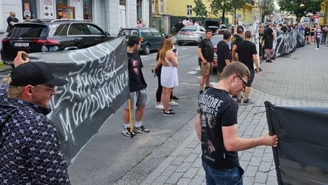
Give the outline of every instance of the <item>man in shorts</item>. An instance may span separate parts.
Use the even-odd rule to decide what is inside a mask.
[[[142,70],[143,66],[140,56],[137,52],[140,47],[141,42],[139,37],[133,36],[129,38],[127,44],[128,62],[129,78],[130,96],[132,107],[134,110],[136,107],[135,116],[136,123],[135,123],[133,132],[130,132],[129,117],[128,102],[126,102],[124,106],[123,115],[124,127],[121,133],[129,138],[134,132],[143,133],[148,133],[150,130],[146,128],[142,125],[142,119],[144,112],[145,107],[148,100],[148,96],[147,85],[144,78]]]
[[[213,45],[211,41],[212,35],[212,30],[207,29],[205,33],[205,37],[199,44],[198,53],[199,57],[198,60],[200,64],[202,72],[201,70],[200,88],[200,92],[198,93],[202,94],[203,92],[204,81],[205,83],[205,90],[209,88],[210,86],[209,79],[210,81],[210,76],[212,72],[214,57]]]

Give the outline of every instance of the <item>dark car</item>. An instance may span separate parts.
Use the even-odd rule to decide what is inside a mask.
[[[18,51],[26,51],[27,53],[40,52],[47,52],[71,50],[76,49],[85,48],[113,39],[109,34],[91,22],[87,21],[69,20],[32,20],[21,23],[17,23],[2,41],[1,56],[2,61],[6,64],[11,64]]]
[[[161,43],[164,38],[164,34],[163,36],[159,31],[154,28],[150,27],[144,27],[142,28],[124,28],[119,32],[118,36],[126,36],[127,39],[132,36],[137,36],[141,38],[141,46],[139,50],[139,52],[141,52],[146,55],[147,55],[153,50],[159,50],[160,48]]]

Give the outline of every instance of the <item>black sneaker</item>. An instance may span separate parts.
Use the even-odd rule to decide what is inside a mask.
[[[173,109],[171,108],[169,108],[169,111],[173,111]],[[164,112],[164,109],[162,109],[162,112]]]
[[[132,131],[131,133],[130,131],[130,127],[126,128],[125,127],[122,131],[122,133],[124,136],[131,137],[131,135],[135,135],[136,134]]]
[[[242,101],[244,102],[242,103],[248,104],[252,104],[253,103],[250,99],[246,99]]]
[[[241,98],[237,98],[237,102],[240,103],[241,103]]]
[[[202,94],[203,92],[203,90],[201,90],[200,89],[199,94]]]
[[[167,113],[163,110],[163,116],[174,116],[176,114],[174,112],[170,111]]]
[[[207,86],[209,87],[205,87],[205,90],[209,89],[211,86]]]
[[[175,96],[173,96],[172,99],[174,100],[178,100],[179,98]]]
[[[139,127],[134,127],[134,131],[137,133],[148,133],[151,131],[145,127],[143,125]]]
[[[265,61],[268,63],[272,63],[272,61],[273,60],[269,59]]]

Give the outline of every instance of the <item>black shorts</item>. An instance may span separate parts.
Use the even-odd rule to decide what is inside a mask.
[[[311,36],[314,36],[314,32],[311,32]]]
[[[250,79],[249,79],[247,84],[246,85],[247,87],[251,87],[251,85],[253,81],[255,76],[255,72],[254,69],[250,69]]]
[[[264,49],[273,49],[273,41],[265,41],[264,45]]]

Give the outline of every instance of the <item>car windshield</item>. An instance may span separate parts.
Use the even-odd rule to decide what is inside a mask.
[[[193,32],[197,30],[197,28],[195,27],[185,27],[183,28],[179,31],[188,32]]]
[[[120,31],[118,35],[119,36],[138,36],[139,34],[139,30],[135,29],[124,29]]]
[[[11,32],[8,35],[8,37],[14,37],[16,38],[21,37],[47,37],[47,26],[43,25],[35,24],[19,24],[15,25]]]

